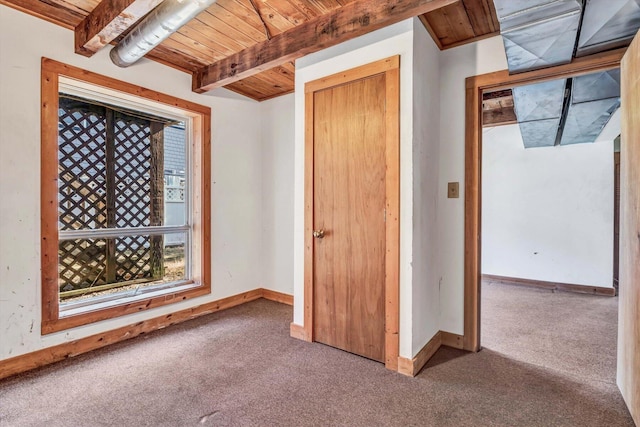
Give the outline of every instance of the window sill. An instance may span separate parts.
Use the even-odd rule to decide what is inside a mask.
[[[126,291],[100,297],[96,297],[85,300],[74,301],[69,303],[60,303],[60,309],[59,317],[63,318],[80,315],[113,307],[142,301],[146,301],[152,298],[163,296],[171,293],[175,293],[199,287],[199,285],[190,280],[185,280],[178,282],[168,283],[164,285],[157,285],[150,289],[143,289],[138,293],[131,291]]]
[[[153,291],[133,297],[124,297],[84,306],[80,304],[71,304],[67,307],[61,306],[60,314],[58,319],[42,323],[41,330],[42,336],[80,326],[139,312],[200,296],[210,294],[210,286],[192,282],[185,282],[185,284],[170,288]]]

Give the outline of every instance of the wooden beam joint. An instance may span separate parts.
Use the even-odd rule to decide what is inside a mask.
[[[313,19],[262,42],[227,57],[213,64],[204,67],[193,73],[192,88],[194,92],[202,93],[240,80],[322,49],[330,47],[376,30],[454,3],[459,0],[357,0],[331,12]]]
[[[163,0],[103,0],[75,28],[75,52],[84,56],[90,57],[119,36],[158,5]]]

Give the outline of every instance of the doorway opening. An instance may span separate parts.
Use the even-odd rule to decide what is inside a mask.
[[[482,187],[482,147],[483,143],[482,126],[482,99],[485,92],[504,90],[529,84],[546,82],[563,78],[574,77],[619,68],[625,48],[574,60],[569,64],[528,72],[511,75],[506,71],[471,77],[466,80],[466,95],[465,198],[465,267],[464,336],[463,345],[465,350],[478,351],[481,346],[480,312],[481,261],[481,253],[482,237],[481,233]]]
[[[615,382],[616,371],[617,307],[613,277],[614,189],[614,141],[620,133],[620,77],[619,68],[579,76],[551,80],[483,94],[481,218],[481,315],[482,347],[511,359],[549,369],[559,374],[607,383]]]

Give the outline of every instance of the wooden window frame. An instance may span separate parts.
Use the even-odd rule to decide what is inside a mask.
[[[161,306],[211,293],[211,132],[211,108],[65,64],[43,57],[41,63],[41,276],[42,306],[41,333],[44,335]],[[134,97],[142,101],[161,104],[189,117],[192,123],[191,158],[191,223],[192,279],[196,285],[187,289],[170,291],[141,300],[131,301],[101,309],[89,310],[80,314],[60,317],[58,290],[58,115],[59,80],[63,77],[121,93],[125,96]]]
[[[506,70],[466,78],[465,137],[465,184],[464,293],[464,326],[463,349],[475,352],[481,349],[480,334],[480,295],[481,273],[481,236],[482,140],[482,92],[500,90],[558,79],[578,76],[618,68],[626,48],[611,51],[576,59],[568,64],[527,72],[510,75]]]
[[[314,92],[359,80],[379,74],[386,74],[386,139],[385,150],[386,172],[385,178],[386,184],[386,226],[385,286],[385,368],[398,371],[399,345],[399,221],[400,132],[399,123],[400,101],[400,55],[391,57],[306,83],[305,88],[305,187],[304,242],[305,246],[304,259],[304,318],[303,333],[295,335],[307,341],[313,341],[313,255],[314,167]]]

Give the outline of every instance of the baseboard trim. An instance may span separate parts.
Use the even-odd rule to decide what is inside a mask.
[[[432,338],[418,353],[413,359],[398,357],[398,365],[397,372],[404,375],[412,377],[417,375],[441,346],[446,346],[463,350],[464,336],[444,331],[438,331]],[[304,326],[292,322],[290,325],[290,337],[309,342],[312,340],[308,337]]]
[[[482,279],[485,280],[497,282],[504,284],[533,287],[552,290],[606,296],[615,296],[615,288],[611,288],[594,286],[587,286],[574,284],[551,282],[539,280],[526,279],[492,275],[482,275]]]
[[[293,338],[309,342],[312,340],[308,336],[305,329],[303,325],[296,324],[292,322],[290,325],[290,336]]]
[[[293,295],[267,289],[262,288],[262,298],[276,302],[288,305],[293,306]]]
[[[292,304],[293,300],[292,296],[275,291],[260,288],[165,315],[146,320],[130,325],[50,347],[0,361],[0,379],[4,378],[44,366],[141,335],[205,315],[230,308],[262,298],[286,304]]]
[[[432,338],[418,353],[413,359],[401,357],[398,358],[398,373],[412,377],[416,376],[440,347],[442,344],[442,334],[439,330]]]
[[[441,331],[441,335],[442,345],[462,350],[464,349],[464,336],[448,332]]]

